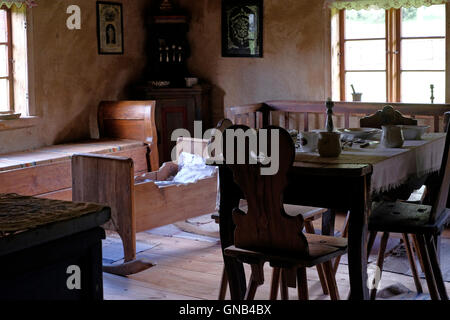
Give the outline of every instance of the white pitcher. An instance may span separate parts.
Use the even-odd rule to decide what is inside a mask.
[[[382,126],[382,130],[381,143],[384,147],[389,148],[399,148],[403,145],[404,141],[403,133],[401,128],[399,126],[393,125],[385,125],[387,126]]]

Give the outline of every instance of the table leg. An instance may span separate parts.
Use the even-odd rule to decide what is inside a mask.
[[[355,183],[355,186],[359,187],[352,190],[352,206],[350,210],[349,221],[348,244],[348,253],[350,285],[350,300],[369,300],[369,292],[367,284],[367,243],[367,220],[370,202],[368,196],[368,188],[370,184],[367,178],[364,177],[362,183]]]
[[[244,299],[247,287],[243,265],[243,264],[236,259],[223,254],[223,250],[229,246],[234,244],[234,232],[235,226],[232,219],[232,212],[233,208],[238,207],[240,199],[240,192],[238,187],[234,183],[231,171],[225,167],[219,167],[220,195],[219,221],[220,231],[220,235],[225,271],[227,276],[230,289],[230,295],[232,300],[240,300]]]
[[[327,235],[334,236],[335,220],[336,211],[333,209],[328,209],[327,212],[322,213],[322,233],[323,235]]]

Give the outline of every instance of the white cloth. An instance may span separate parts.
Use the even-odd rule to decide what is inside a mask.
[[[194,183],[201,179],[213,176],[217,172],[217,167],[211,166],[206,165],[205,159],[200,156],[193,154],[182,152],[179,157],[178,162],[179,170],[177,174],[171,179],[164,181],[155,181],[155,185],[161,186],[179,184],[185,184]]]
[[[308,153],[296,152],[296,162],[330,163],[328,164],[372,164],[373,170],[371,181],[371,191],[376,193],[389,190],[400,185],[412,177],[420,177],[429,173],[438,171],[440,168],[445,142],[445,133],[431,133],[425,134],[422,140],[406,140],[401,148],[385,148],[378,144],[371,145],[370,147],[362,148],[355,144],[351,147],[346,147],[339,157],[333,158],[328,158],[320,157],[318,153]]]

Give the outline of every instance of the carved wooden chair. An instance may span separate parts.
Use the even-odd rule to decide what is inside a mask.
[[[303,206],[285,204],[284,207],[287,214],[294,216],[300,214],[303,216],[305,223],[305,231],[314,235],[315,231],[313,221],[320,219],[323,213],[327,211],[327,209]],[[272,276],[271,300],[276,300],[278,293],[278,288],[280,284],[280,268],[274,268]],[[316,266],[317,270],[323,293],[326,295],[330,294],[327,286],[326,277],[323,266],[319,264]],[[225,269],[223,269],[218,299],[224,301],[228,284],[228,280]],[[225,129],[230,127],[234,124],[228,119],[226,118],[219,121],[215,129],[223,133]],[[220,218],[218,212],[212,214],[211,218],[218,224]],[[281,281],[281,291],[286,292],[288,288],[284,287]],[[211,143],[215,141],[212,136]]]
[[[287,214],[291,216],[302,215],[305,223],[305,231],[311,234],[315,234],[315,231],[313,221],[320,219],[322,215],[327,209],[303,206],[284,204],[284,208]],[[280,278],[280,268],[274,267],[272,274],[271,291],[270,300],[276,300],[278,295],[278,289],[280,285],[283,296],[287,296],[287,288]],[[326,275],[322,264],[315,265],[316,267],[323,292],[326,296],[330,294],[326,280]],[[224,267],[222,274],[218,300],[223,300],[225,299],[228,282],[228,278]],[[220,217],[218,212],[211,214],[211,217],[218,225]]]
[[[405,117],[398,111],[396,110],[390,105],[386,105],[383,109],[376,112],[375,114],[364,117],[360,119],[360,128],[380,128],[384,125],[417,125],[417,120]],[[404,196],[409,197],[412,191],[408,188],[402,188],[401,190],[397,190],[396,197],[400,194],[404,197]],[[347,237],[348,233],[348,213],[341,234],[343,237]],[[417,202],[422,202],[425,196],[425,191],[420,194],[415,196]],[[377,232],[375,232],[370,234],[369,239],[369,243],[373,244],[376,238]],[[382,240],[382,245],[386,245],[388,241],[389,237],[387,235],[383,235]],[[335,261],[334,266],[334,270],[336,273],[340,260],[340,256]],[[371,254],[369,250],[368,255]]]
[[[369,128],[380,128],[384,125],[417,125],[417,120],[405,117],[398,111],[391,106],[387,104],[383,109],[376,112],[375,114],[361,118],[360,121],[360,127]]]
[[[371,233],[379,231],[384,232],[380,247],[380,251],[377,263],[381,273],[389,233],[402,233],[410,262],[416,286],[418,292],[422,292],[422,289],[417,272],[409,239],[410,233],[414,241],[421,266],[426,276],[426,280],[430,295],[433,300],[448,300],[448,298],[440,269],[436,246],[437,240],[446,224],[449,217],[450,210],[446,208],[450,182],[450,159],[449,155],[450,135],[450,131],[447,124],[447,132],[442,162],[436,185],[434,186],[435,190],[429,190],[432,197],[432,205],[417,204],[399,201],[374,203],[372,213],[369,219],[369,229]],[[376,295],[376,287],[371,292],[371,299],[375,299]],[[369,239],[369,252],[373,243],[373,239]]]
[[[444,128],[448,128],[448,124],[450,123],[450,111],[446,112],[444,114]]]
[[[390,124],[391,125],[417,125],[417,120],[404,117],[390,106],[385,106],[382,111],[379,111],[374,115],[361,119],[360,124],[361,127],[372,127],[381,128],[382,125]],[[423,271],[424,269],[424,265],[420,255],[420,247],[417,241],[413,241],[414,251],[408,233],[402,233],[402,237],[410,265],[417,292],[421,293],[423,292],[415,260],[414,250],[416,252]],[[411,195],[412,188],[405,186],[400,190],[397,190],[393,198],[397,197],[407,199],[406,202],[409,203],[422,204],[427,194],[426,188],[421,188],[422,192],[415,192],[414,196]],[[377,262],[378,268],[382,269],[384,260],[384,257],[390,234],[389,232],[384,232],[381,237],[380,246]],[[369,224],[368,254],[369,254],[377,235],[378,231],[381,231]],[[377,290],[373,289],[371,292],[371,299],[375,299]]]
[[[279,168],[277,173],[273,175],[262,175],[261,170],[265,165],[258,161],[255,165],[248,163],[250,153],[248,139],[245,148],[246,164],[229,164],[230,159],[226,158],[228,167],[232,170],[235,181],[244,194],[248,205],[247,213],[238,208],[233,210],[233,220],[236,226],[235,233],[235,245],[225,249],[224,253],[250,265],[252,272],[245,298],[250,300],[254,298],[258,286],[264,283],[263,265],[267,261],[274,268],[271,295],[273,299],[278,289],[278,280],[281,275],[281,299],[288,299],[288,287],[297,287],[299,299],[308,299],[308,291],[306,275],[306,268],[323,264],[327,285],[332,300],[339,300],[339,295],[333,270],[331,260],[347,251],[347,239],[302,232],[306,218],[301,213],[295,216],[287,214],[285,205],[283,205],[283,191],[287,183],[287,175],[295,157],[295,151],[293,142],[287,131],[278,127],[270,126],[268,132],[268,154],[272,154],[270,142],[271,129],[279,130]],[[229,129],[249,129],[247,126],[231,126]],[[287,207],[288,211],[295,210],[295,207]],[[237,147],[235,146],[235,158],[237,153]]]

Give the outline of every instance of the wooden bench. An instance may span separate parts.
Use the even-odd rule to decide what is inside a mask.
[[[100,139],[94,139],[73,143],[49,146],[37,149],[0,155],[0,193],[16,193],[24,195],[63,200],[72,200],[72,192],[71,157],[77,153],[88,153],[114,155],[133,159],[134,165],[134,174],[148,172],[151,168],[158,169],[157,137],[155,123],[155,101],[105,101],[100,103],[98,117]]]
[[[323,129],[326,115],[325,101],[300,101],[278,100],[245,105],[228,107],[225,111],[225,117],[229,119],[236,124],[244,124],[254,128],[260,128],[266,125],[271,124],[278,125],[287,129],[296,129],[300,131],[308,131],[314,129]],[[359,119],[365,116],[373,114],[387,105],[393,106],[395,110],[399,111],[404,115],[417,119],[419,125],[426,124],[431,126],[434,132],[444,132],[444,113],[450,111],[450,104],[421,104],[399,103],[375,103],[353,102],[334,102],[334,115],[333,119],[336,128],[341,127],[359,127]]]

